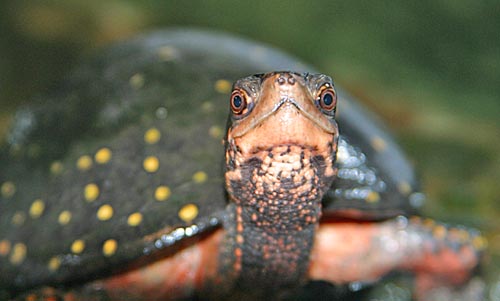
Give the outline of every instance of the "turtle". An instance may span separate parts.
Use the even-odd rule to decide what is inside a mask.
[[[356,283],[373,283],[395,270],[416,274],[415,298],[426,301],[433,288],[464,284],[478,265],[486,242],[477,230],[452,226],[417,216],[425,196],[420,190],[413,168],[398,145],[376,117],[333,83],[332,79],[293,57],[271,47],[223,33],[194,29],[168,29],[145,34],[109,47],[88,58],[55,87],[15,113],[0,146],[0,290],[4,299],[49,300],[175,300],[188,298],[257,300],[289,298],[310,281],[323,281],[341,286]]]

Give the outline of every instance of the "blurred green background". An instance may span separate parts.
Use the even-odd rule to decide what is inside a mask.
[[[500,291],[500,126],[500,1],[448,0],[401,1],[210,1],[176,1],[154,0],[144,1],[50,0],[44,1],[0,0],[0,136],[5,130],[15,108],[30,101],[34,95],[42,93],[67,74],[82,56],[105,44],[156,28],[171,26],[186,26],[206,27],[230,32],[264,42],[286,50],[333,76],[337,84],[357,97],[385,120],[414,162],[430,200],[424,208],[427,215],[451,222],[477,227],[488,237],[490,255],[485,259],[489,276],[496,283],[491,289]],[[490,300],[500,300],[493,292]]]

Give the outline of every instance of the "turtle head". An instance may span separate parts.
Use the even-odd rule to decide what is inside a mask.
[[[265,175],[265,181],[261,184],[283,189],[287,189],[297,185],[306,178],[310,185],[298,190],[294,197],[312,190],[323,190],[331,184],[335,171],[333,165],[337,147],[338,129],[335,117],[337,98],[331,78],[321,74],[285,72],[273,72],[251,76],[238,80],[233,86],[233,91],[229,100],[230,114],[226,139],[226,185],[231,198],[244,205],[246,201],[232,183],[236,182],[257,183],[260,175]],[[314,183],[309,181],[316,177]],[[279,189],[272,189],[278,193]]]
[[[298,145],[321,151],[328,151],[328,145],[332,143],[338,132],[335,117],[337,98],[331,78],[321,74],[301,74],[290,72],[274,72],[265,74],[258,74],[238,80],[233,86],[233,91],[230,98],[230,114],[227,141],[234,141],[244,154],[255,153],[273,147],[283,145]]]

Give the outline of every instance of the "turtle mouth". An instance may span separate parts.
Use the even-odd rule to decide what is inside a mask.
[[[315,125],[326,133],[331,134],[335,134],[337,129],[335,125],[331,122],[327,120],[322,116],[318,116],[317,114],[312,114],[308,112],[306,108],[293,98],[285,97],[278,101],[270,111],[261,115],[254,119],[245,127],[240,130],[234,130],[232,134],[233,138],[237,138],[241,137],[245,135],[252,130],[258,127],[262,124],[268,119],[277,114],[278,111],[283,110],[295,110],[299,114],[303,116],[308,119],[311,123]]]
[[[329,134],[335,134],[337,129],[334,124],[324,118],[318,118],[318,116],[314,114],[311,114],[298,102],[293,98],[283,98],[275,107],[269,114],[272,114],[280,109],[285,106],[294,106],[297,111],[302,115],[308,119],[314,124],[325,132]]]
[[[337,129],[335,121],[326,116],[310,101],[307,103],[291,98],[284,97],[266,111],[251,119],[245,124],[240,124],[236,127],[232,128],[228,131],[228,141],[233,141],[240,151],[244,154],[255,154],[261,151],[282,145],[293,145],[307,148],[325,154],[332,150],[330,146],[336,142],[334,142],[337,135]]]

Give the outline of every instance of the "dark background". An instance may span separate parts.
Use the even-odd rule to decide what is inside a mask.
[[[168,26],[187,26],[206,27],[231,32],[270,44],[286,50],[333,76],[337,84],[350,92],[384,119],[414,162],[430,200],[425,207],[425,214],[442,220],[480,228],[489,240],[489,256],[485,259],[490,286],[491,300],[500,300],[500,27],[500,1],[450,0],[398,1],[174,1],[156,0],[144,1],[60,0],[42,1],[0,0],[0,136],[4,134],[15,107],[29,102],[33,95],[42,93],[70,71],[81,56],[113,41],[124,39],[137,33]]]

